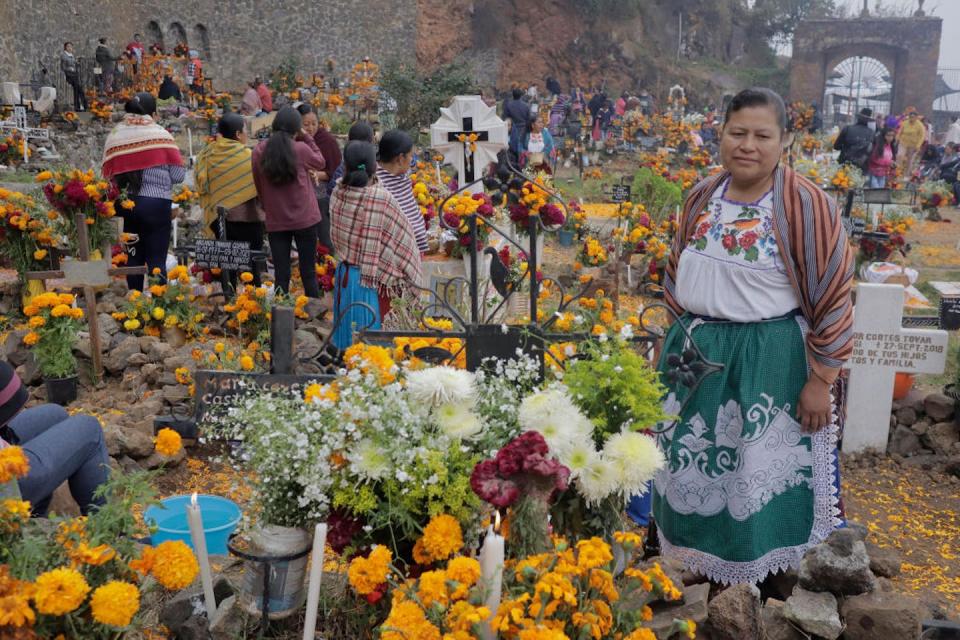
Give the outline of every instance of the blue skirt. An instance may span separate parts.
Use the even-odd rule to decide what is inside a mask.
[[[370,329],[380,329],[382,321],[377,290],[361,285],[361,275],[359,267],[341,262],[337,267],[335,274],[334,331],[332,344],[339,349],[346,349],[354,343],[353,334],[355,330]],[[351,307],[352,303],[363,303],[370,308],[357,304]]]

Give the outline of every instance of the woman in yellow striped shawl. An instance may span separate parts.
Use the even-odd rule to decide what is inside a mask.
[[[224,237],[229,240],[248,242],[253,251],[263,250],[264,240],[264,214],[257,201],[257,192],[253,179],[251,157],[251,150],[246,146],[247,138],[244,128],[244,120],[240,115],[231,112],[223,115],[218,123],[218,137],[205,147],[198,157],[195,169],[196,184],[204,212],[205,225],[215,237]],[[217,207],[226,207],[226,228],[220,231],[217,215]],[[254,271],[255,284],[260,285],[260,273]],[[236,276],[235,272],[231,278],[235,285]]]

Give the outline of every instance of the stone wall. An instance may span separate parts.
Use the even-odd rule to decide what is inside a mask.
[[[802,22],[794,34],[790,81],[790,97],[796,99],[822,101],[827,76],[839,62],[849,57],[862,56],[872,57],[884,64],[893,76],[892,108],[894,112],[901,113],[909,106],[914,106],[923,114],[931,116],[942,26],[942,19],[933,17],[911,18],[868,18],[849,20],[814,20]]]
[[[28,81],[42,59],[52,66],[51,71],[59,72],[57,57],[64,41],[72,41],[79,57],[92,57],[98,37],[105,36],[116,54],[138,31],[147,45],[162,35],[166,49],[171,51],[179,38],[185,35],[188,45],[202,53],[206,73],[219,88],[236,90],[255,75],[265,75],[289,56],[298,56],[304,69],[320,70],[330,56],[336,60],[340,69],[348,69],[366,54],[379,61],[395,57],[414,59],[416,48],[417,0],[379,0],[373,6],[337,0],[328,2],[253,0],[169,0],[151,3],[122,0],[3,0],[0,4],[0,80]]]

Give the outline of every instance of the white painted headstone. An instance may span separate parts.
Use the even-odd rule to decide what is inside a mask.
[[[944,371],[947,353],[948,333],[942,330],[904,329],[902,323],[904,294],[902,285],[859,283],[857,291],[857,302],[854,310],[853,341],[853,354],[844,367],[851,370],[842,447],[846,454],[872,448],[883,451],[887,445],[895,373],[940,373]]]
[[[506,123],[497,116],[495,108],[487,105],[478,95],[454,97],[449,107],[441,108],[441,116],[431,127],[431,146],[442,154],[446,162],[456,167],[458,174],[458,182],[461,187],[480,178],[483,170],[490,163],[496,161],[498,152],[506,147],[508,139]],[[483,188],[480,182],[468,189],[473,193],[481,192]],[[476,135],[476,140],[471,144],[469,139],[472,133]]]
[[[33,139],[44,140],[48,140],[50,136],[50,131],[45,128],[33,128],[28,126],[27,116],[25,106],[14,106],[14,116],[13,120],[7,121],[0,121],[0,132],[7,131],[19,131],[23,136],[26,142]],[[27,163],[28,157],[27,144],[24,144],[23,151],[23,161]]]

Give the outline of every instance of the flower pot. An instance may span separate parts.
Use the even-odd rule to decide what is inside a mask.
[[[77,374],[63,378],[44,379],[44,383],[48,402],[55,404],[66,406],[77,399],[78,378]]]
[[[567,247],[572,246],[574,242],[575,232],[572,230],[561,229],[558,233],[558,238],[560,246]]]
[[[893,400],[901,400],[907,395],[912,388],[914,383],[914,375],[901,372],[897,372],[895,375],[895,381],[893,395]]]
[[[162,339],[174,348],[178,348],[184,345],[187,340],[185,331],[180,326],[164,326],[161,332]]]
[[[229,548],[232,553],[246,560],[243,580],[240,587],[239,602],[242,608],[252,615],[263,616],[265,604],[270,619],[282,619],[298,612],[305,600],[305,574],[312,540],[308,532],[299,528],[264,525],[248,533],[249,546],[241,552],[235,545],[235,539],[231,539]],[[265,590],[265,580],[269,577],[269,587]]]

